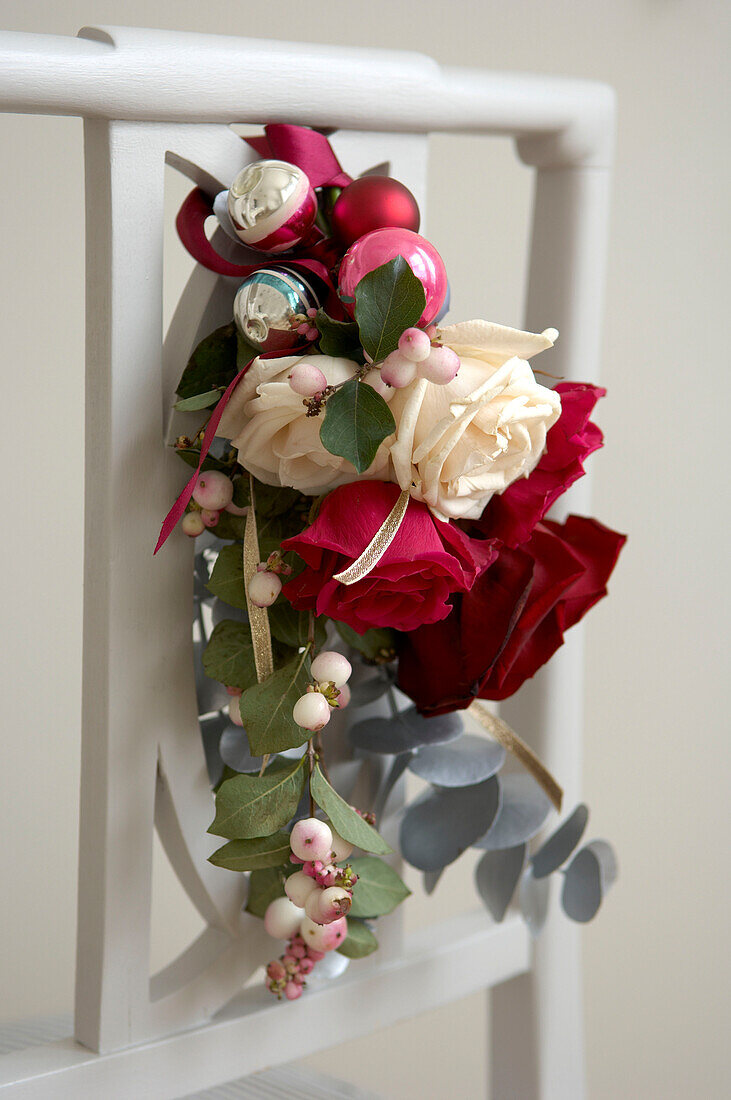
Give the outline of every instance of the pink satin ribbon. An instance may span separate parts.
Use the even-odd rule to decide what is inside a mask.
[[[246,139],[247,143],[262,157],[278,159],[297,165],[305,172],[314,188],[329,186],[345,187],[353,179],[344,172],[326,136],[310,128],[287,124],[270,124],[265,127],[265,135]]]

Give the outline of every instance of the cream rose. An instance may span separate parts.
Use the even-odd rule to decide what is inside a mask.
[[[560,397],[555,392],[538,384],[526,359],[552,346],[558,334],[553,328],[537,335],[481,321],[473,321],[440,328],[437,338],[460,355],[461,367],[454,381],[441,387],[420,379],[395,394],[390,404],[397,426],[396,440],[389,449],[397,483],[415,498],[424,501],[439,519],[479,518],[491,496],[532,471],[543,453],[547,432],[560,415]]]
[[[394,481],[389,455],[389,445],[393,437],[382,443],[372,464],[363,475],[359,475],[348,461],[332,454],[324,448],[319,438],[322,416],[308,417],[303,398],[292,390],[287,377],[296,363],[309,361],[323,372],[329,385],[337,385],[352,377],[356,368],[351,360],[318,355],[256,359],[234,392],[224,411],[216,434],[230,439],[238,451],[241,464],[264,484],[292,487],[307,495],[319,495],[347,483],[365,478],[386,481]],[[387,393],[386,400],[392,400],[392,393]],[[372,378],[379,378],[374,370]]]

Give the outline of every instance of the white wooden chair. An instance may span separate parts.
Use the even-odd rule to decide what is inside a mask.
[[[174,1098],[213,1088],[276,1064],[281,1047],[278,1004],[260,988],[239,993],[246,979],[271,953],[260,922],[242,913],[241,879],[209,865],[211,798],[203,759],[191,671],[189,604],[192,552],[184,539],[171,539],[162,562],[151,557],[151,536],[180,487],[180,465],[163,445],[165,417],[180,367],[196,340],[228,317],[234,284],[197,267],[162,345],[163,168],[166,161],[212,194],[224,187],[251,154],[228,124],[281,121],[339,128],[332,144],[353,175],[384,159],[424,205],[429,131],[512,135],[524,162],[537,169],[526,326],[540,329],[547,318],[563,332],[553,361],[563,376],[597,379],[614,102],[607,87],[573,80],[447,69],[420,55],[119,28],[84,28],[77,39],[9,33],[0,34],[0,108],[6,111],[83,116],[85,120],[88,271],[84,677],[77,972],[75,1036],[17,1050],[0,1058],[0,1092],[10,1100]],[[517,914],[496,926],[478,909],[450,922],[449,928],[403,938],[395,932],[375,956],[352,967],[343,978],[287,1007],[288,1058],[312,1054],[314,1034],[327,1046],[489,987],[493,999],[492,1074],[494,1100],[579,1100],[584,1095],[579,951],[576,926],[557,915],[535,946]],[[561,654],[504,712],[517,729],[535,733],[534,746],[565,787],[568,806],[578,797],[581,765],[581,635],[576,630]],[[206,922],[206,930],[175,962],[150,979],[148,970],[153,826],[191,900]],[[573,509],[587,507],[587,479],[570,495]],[[161,660],[169,690],[160,692]],[[470,966],[455,965],[468,952]]]

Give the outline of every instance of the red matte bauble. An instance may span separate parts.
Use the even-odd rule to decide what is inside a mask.
[[[420,224],[420,213],[416,200],[410,191],[398,181],[389,177],[372,175],[358,178],[343,189],[332,208],[331,221],[334,234],[344,245],[348,246],[365,234],[377,229],[389,227],[406,228],[416,233]]]

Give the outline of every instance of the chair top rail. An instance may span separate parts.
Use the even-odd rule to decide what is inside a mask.
[[[124,27],[84,27],[77,37],[0,32],[0,110],[19,113],[51,114],[150,122],[260,123],[277,121],[360,130],[477,133],[518,137],[520,153],[526,162],[541,167],[610,166],[614,125],[614,92],[606,85],[584,80],[444,67],[420,53],[274,41]]]

